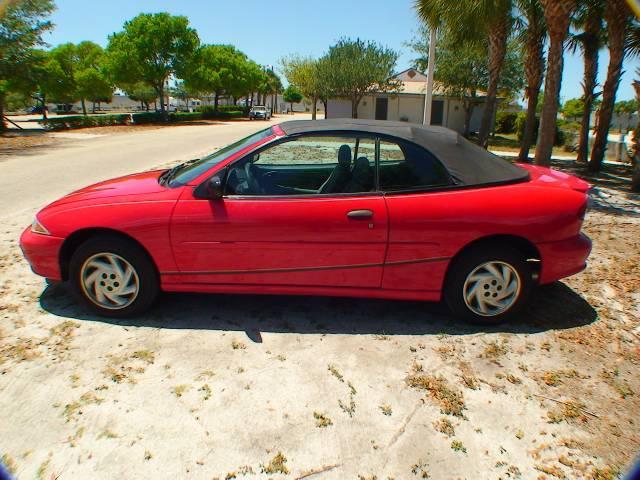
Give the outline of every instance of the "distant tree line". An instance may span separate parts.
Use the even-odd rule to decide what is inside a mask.
[[[16,103],[17,99],[30,99],[42,106],[43,117],[47,115],[45,107],[48,102],[69,103],[80,101],[85,115],[88,111],[87,103],[92,102],[92,110],[102,102],[109,102],[115,89],[119,88],[148,110],[150,103],[159,101],[159,108],[166,118],[167,108],[165,99],[169,93],[185,100],[200,96],[213,96],[215,111],[222,96],[233,98],[234,105],[242,96],[260,102],[283,91],[282,83],[274,71],[263,68],[231,45],[202,45],[195,29],[191,28],[187,18],[166,13],[142,14],[125,23],[122,30],[110,36],[105,49],[93,42],[65,43],[45,51],[42,34],[53,27],[47,18],[54,9],[53,0],[15,0],[3,3],[0,12],[0,115],[9,102]],[[0,129],[5,126],[3,116]]]

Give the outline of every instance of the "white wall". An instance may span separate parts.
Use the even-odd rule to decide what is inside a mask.
[[[327,118],[351,118],[351,102],[347,100],[341,99],[329,99],[327,107]]]
[[[100,111],[121,111],[140,110],[140,103],[132,100],[126,95],[113,94],[110,103],[102,102],[100,104]],[[82,111],[81,101],[72,103],[72,110],[78,112]],[[48,103],[47,106],[50,112],[56,112],[58,103]],[[87,100],[85,104],[88,112],[91,112],[93,107],[93,102]],[[151,102],[151,108],[153,108],[153,102]],[[96,109],[98,108],[98,104],[96,102]]]
[[[407,121],[411,123],[422,124],[424,112],[424,95],[388,95],[388,113],[387,120],[394,121]],[[443,121],[443,126],[447,127],[462,133],[464,129],[464,108],[461,100],[437,96],[433,100],[444,100]],[[343,99],[330,99],[328,105],[328,118],[351,118],[351,101]],[[365,119],[375,119],[375,96],[369,95],[363,98],[358,109],[358,118]],[[471,121],[471,131],[478,131],[485,106],[481,105],[475,107]]]
[[[406,120],[411,123],[422,124],[424,115],[424,96],[417,97],[411,96],[398,96],[398,110],[395,114],[398,120]]]

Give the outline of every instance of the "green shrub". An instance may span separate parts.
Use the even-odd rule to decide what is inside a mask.
[[[581,127],[581,126],[580,122],[572,121],[566,121],[562,124],[559,124],[559,127],[563,130],[567,131],[568,132],[579,132]]]
[[[515,126],[518,141],[521,141],[524,134],[524,130],[526,121],[526,112],[522,112],[517,115]],[[565,144],[566,139],[566,135],[563,129],[560,128],[560,121],[556,121],[556,131],[554,143],[554,146],[561,146]],[[537,116],[535,119],[536,126],[535,124],[534,135],[532,141],[534,145],[537,141],[538,134],[540,121]]]
[[[526,122],[526,112],[522,112],[517,115],[515,126],[518,142],[522,141],[523,136]],[[539,127],[539,119],[540,118],[536,117],[536,123],[534,131],[534,136],[532,142],[535,144],[537,140],[537,135]]]
[[[51,131],[82,128],[103,126],[122,125],[129,124],[131,118],[129,114],[115,114],[111,115],[89,116],[82,115],[53,118],[49,118],[40,122],[45,130]]]
[[[203,105],[205,106],[200,106],[195,109],[196,112],[200,112],[204,114],[208,114],[213,113],[215,112],[214,107],[213,105]],[[219,108],[221,107],[220,105]]]
[[[217,114],[211,114],[206,116],[205,118],[216,119],[224,119],[239,118],[246,117],[247,114],[243,111],[228,111],[224,112],[220,112]]]
[[[243,112],[244,115],[248,115],[250,108],[245,106],[239,105],[219,105],[218,111],[221,112],[236,112],[238,111]]]
[[[202,120],[204,118],[203,113],[197,112],[171,112],[168,116],[168,121],[172,123],[178,122],[198,120]]]
[[[230,114],[237,116],[239,111],[240,116],[244,116],[248,115],[249,109],[245,107],[238,105],[219,105],[216,113],[213,105],[205,105],[197,108],[196,111],[208,115],[214,115],[214,117],[206,117],[209,118],[220,118],[219,115]]]
[[[41,122],[45,130],[51,131],[102,126],[123,125],[128,125],[132,119],[135,125],[155,123],[164,123],[164,118],[161,112],[140,112],[142,113],[105,115],[95,116],[86,116],[80,115],[55,118],[50,118]],[[202,112],[168,112],[167,119],[169,123],[175,123],[208,119],[223,119],[240,118],[244,116],[244,112],[238,110],[234,111],[230,110],[216,113],[212,111]]]
[[[137,113],[133,114],[133,120],[134,124],[145,124],[163,122],[163,118],[161,112],[143,112],[141,113]]]
[[[516,121],[519,114],[512,112],[499,111],[496,115],[496,127],[495,129],[496,133],[500,133],[509,134],[514,133],[516,128]]]

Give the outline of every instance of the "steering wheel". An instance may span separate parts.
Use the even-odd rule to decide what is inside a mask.
[[[261,186],[255,177],[253,173],[253,163],[249,160],[245,165],[244,169],[247,182],[251,193],[258,194],[262,192]]]

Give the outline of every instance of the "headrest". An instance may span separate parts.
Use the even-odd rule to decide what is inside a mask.
[[[351,153],[351,149],[348,145],[344,144],[340,146],[338,153],[338,163],[344,167],[350,167],[351,163],[352,154]]]
[[[355,162],[352,172],[352,176],[356,179],[364,182],[368,181],[370,173],[370,165],[369,160],[365,157],[359,157]]]

